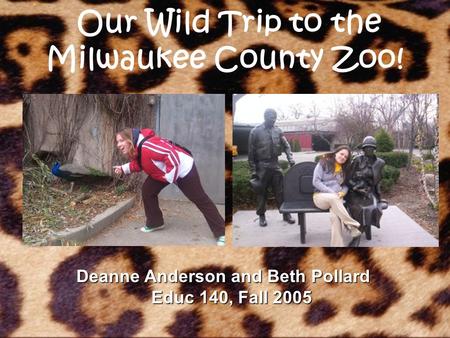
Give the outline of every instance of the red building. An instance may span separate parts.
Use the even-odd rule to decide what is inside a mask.
[[[300,151],[328,151],[332,148],[335,141],[335,123],[333,119],[329,118],[327,119],[321,119],[297,121],[277,121],[276,125],[282,129],[285,136],[291,145],[296,141],[297,141],[300,147]],[[250,131],[256,124],[233,124],[233,143],[237,148],[237,152],[240,154],[247,154],[248,150],[248,139]]]
[[[309,132],[292,131],[294,132],[285,132],[284,134],[286,138],[289,142],[292,145],[295,139],[299,144],[302,151],[310,151],[313,149],[312,146],[312,134]]]
[[[300,146],[300,151],[329,151],[333,143],[335,134],[335,121],[331,118],[318,118],[312,119],[290,121],[277,121],[276,125],[282,129],[286,137],[292,146],[294,141],[297,141]]]

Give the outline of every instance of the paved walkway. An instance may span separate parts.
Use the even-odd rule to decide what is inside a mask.
[[[306,245],[300,244],[300,233],[298,224],[293,225],[283,222],[281,214],[276,210],[271,210],[266,212],[266,216],[268,223],[268,227],[260,227],[258,223],[258,218],[254,211],[239,211],[233,215],[233,246],[279,247],[277,246],[294,247],[304,246],[311,247],[324,247],[329,246],[330,240],[330,230],[329,213],[314,213],[306,214],[306,226],[307,224]],[[363,236],[360,243],[360,247],[435,247],[439,246],[439,242],[406,214],[402,210],[395,206],[390,206],[385,210],[381,219],[381,228],[372,227],[372,240],[369,241]],[[351,238],[349,234],[346,234],[345,242],[349,242]],[[292,215],[297,221],[297,214]]]
[[[163,213],[166,225],[164,229],[151,233],[143,233],[139,230],[145,223],[145,218],[142,205],[135,207],[129,211],[116,222],[94,237],[87,241],[84,245],[95,246],[146,246],[169,245],[216,245],[216,241],[207,223],[200,211],[191,202],[163,200],[160,199],[160,206]],[[224,217],[225,209],[224,205],[217,205],[219,211]]]

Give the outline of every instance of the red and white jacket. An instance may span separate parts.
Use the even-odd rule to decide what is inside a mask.
[[[194,161],[191,155],[181,148],[173,144],[168,140],[155,135],[154,131],[150,129],[141,129],[135,148],[135,157],[132,161],[121,166],[124,173],[128,174],[141,171],[137,160],[138,146],[145,137],[150,136],[143,144],[141,150],[141,160],[142,170],[152,178],[159,181],[170,183],[176,182],[178,178],[183,178],[191,171]]]

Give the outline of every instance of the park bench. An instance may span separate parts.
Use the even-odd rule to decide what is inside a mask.
[[[315,162],[303,162],[295,165],[288,170],[284,177],[284,181],[283,202],[279,210],[282,213],[297,213],[298,217],[298,224],[300,227],[300,238],[301,244],[305,244],[306,230],[305,214],[308,213],[323,212],[327,212],[329,211],[320,209],[315,206],[312,198],[314,191],[314,187],[312,183],[313,178],[313,174],[316,164]],[[371,226],[367,226],[365,230],[366,239],[371,240]],[[387,202],[383,201],[383,209],[387,209]]]
[[[295,165],[288,170],[284,177],[283,202],[280,208],[280,213],[298,213],[298,224],[300,227],[300,240],[302,244],[305,244],[306,229],[305,216],[306,213],[321,212],[328,212],[327,210],[323,210],[316,207],[313,202],[312,196],[314,192],[314,187],[312,183],[313,174],[316,164],[315,162],[302,162]]]

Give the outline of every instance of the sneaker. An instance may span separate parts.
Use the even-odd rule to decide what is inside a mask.
[[[164,223],[163,225],[157,226],[150,226],[152,227],[145,226],[140,228],[140,232],[141,231],[145,233],[147,233],[163,229],[165,227]]]
[[[217,246],[225,246],[225,236],[220,236],[218,237],[216,242]]]

